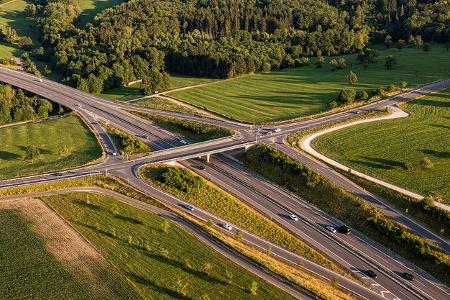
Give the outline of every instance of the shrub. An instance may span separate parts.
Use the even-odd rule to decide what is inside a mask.
[[[414,165],[410,162],[405,162],[404,165],[404,169],[409,172],[411,172],[415,170],[415,169]]]
[[[385,58],[385,68],[389,70],[393,68],[396,64],[396,60],[394,56],[392,55],[390,55]]]
[[[349,71],[348,78],[347,76],[348,82],[351,86],[352,85],[358,81],[357,75],[352,71]]]
[[[336,100],[338,103],[347,104],[351,104],[355,99],[356,95],[356,91],[352,89],[342,89]]]
[[[39,158],[40,154],[40,149],[37,147],[33,145],[29,145],[26,149],[25,158],[25,160],[33,160]]]
[[[405,81],[401,81],[399,84],[400,88],[404,89],[405,88],[407,87],[408,83]]]
[[[320,56],[319,56],[316,58],[315,65],[317,68],[322,68],[324,63],[324,57]]]
[[[355,99],[358,100],[367,100],[369,97],[368,93],[366,91],[362,90],[358,90],[357,92],[356,90],[356,94]]]
[[[420,161],[420,166],[424,169],[431,169],[433,166],[433,164],[431,160],[427,157],[422,157]]]

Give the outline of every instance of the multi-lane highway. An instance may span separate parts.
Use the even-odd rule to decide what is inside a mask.
[[[113,103],[55,82],[39,79],[31,75],[16,71],[0,68],[0,81],[16,86],[59,103],[79,113],[97,134],[104,147],[105,159],[95,164],[56,174],[46,174],[24,178],[18,178],[0,182],[0,188],[106,173],[110,173],[128,182],[140,190],[155,198],[178,207],[183,202],[148,185],[139,178],[139,168],[148,163],[175,161],[183,161],[188,168],[203,163],[192,158],[243,148],[254,144],[256,140],[271,143],[289,155],[297,159],[366,200],[376,205],[389,216],[406,225],[416,232],[436,242],[446,251],[450,250],[449,243],[389,207],[383,202],[326,166],[299,153],[284,144],[283,139],[290,133],[347,119],[354,116],[356,111],[371,111],[419,96],[450,85],[450,80],[434,83],[405,94],[349,111],[283,125],[281,132],[255,137],[258,133],[254,127],[232,121],[212,119],[172,112],[144,108],[122,103]],[[219,155],[206,165],[204,170],[195,170],[248,203],[299,237],[322,251],[366,280],[372,291],[343,277],[342,286],[368,299],[374,299],[374,292],[380,297],[387,299],[445,299],[450,296],[448,289],[429,275],[358,233],[350,236],[334,235],[324,231],[324,225],[329,224],[337,225],[342,223],[313,207],[304,201],[251,172],[235,161],[223,155]],[[150,123],[126,111],[132,110],[204,122],[232,129],[236,132],[235,136],[214,141],[183,146],[177,136]],[[124,161],[110,154],[116,152],[111,140],[99,124],[98,120],[105,121],[143,140],[154,148],[159,150],[145,157],[130,161]],[[307,262],[312,271],[330,280],[336,274]],[[200,219],[212,219],[218,222],[224,222],[209,213],[196,209],[193,214]],[[245,234],[255,246],[266,249],[266,242],[250,234]],[[287,260],[292,260],[293,253],[277,247],[278,255]],[[399,274],[403,272],[414,273],[417,279],[413,282],[406,281]],[[369,269],[376,271],[379,276],[375,279],[368,279],[363,272]],[[301,218],[296,223],[285,216],[290,213],[294,213]]]

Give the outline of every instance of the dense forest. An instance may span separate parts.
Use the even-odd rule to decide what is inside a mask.
[[[8,85],[0,85],[0,125],[7,124],[13,122],[18,122],[30,120],[38,118],[47,118],[53,110],[53,106],[51,102],[45,99],[35,96],[27,96],[23,90],[14,88]]]
[[[384,43],[388,46],[398,43],[420,44],[427,41],[445,42],[449,40],[448,4],[444,1],[388,0],[367,1],[357,0],[192,0],[134,0],[104,11],[84,27],[78,28],[77,21],[81,11],[79,0],[33,0],[25,12],[37,18],[41,29],[43,46],[31,52],[36,59],[50,62],[58,72],[65,76],[68,83],[83,90],[95,93],[142,79],[145,90],[149,93],[166,89],[170,83],[167,73],[226,78],[254,72],[266,72],[286,67],[300,66],[309,62],[306,57],[360,52],[370,43]]]

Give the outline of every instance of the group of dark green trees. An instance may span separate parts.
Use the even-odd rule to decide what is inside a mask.
[[[0,85],[0,125],[7,124],[13,122],[18,122],[30,120],[38,118],[46,118],[53,111],[53,107],[52,103],[45,99],[34,96],[28,96],[20,89],[15,89],[8,85]]]
[[[170,83],[168,73],[225,78],[256,72],[265,72],[279,68],[303,65],[308,57],[358,52],[364,49],[370,40],[378,42],[405,40],[432,40],[444,42],[449,40],[444,1],[417,0],[379,0],[375,1],[355,0],[189,0],[134,0],[104,11],[86,25],[80,26],[77,22],[81,12],[79,0],[33,0],[26,10],[28,15],[37,17],[42,33],[42,47],[34,50],[33,54],[37,59],[50,62],[66,79],[71,85],[93,93],[125,85],[136,80],[143,80],[143,91],[148,94],[167,89]]]

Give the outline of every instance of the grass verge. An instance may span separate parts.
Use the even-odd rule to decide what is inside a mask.
[[[150,183],[172,194],[176,197],[208,211],[230,222],[278,245],[305,257],[325,267],[348,276],[348,271],[331,260],[321,253],[297,238],[238,199],[185,168],[161,165],[155,166],[151,165],[141,169],[141,176]]]
[[[107,132],[111,138],[115,146],[122,155],[126,154],[131,155],[146,154],[153,150],[146,144],[140,140],[128,134],[109,124],[102,122],[101,125]]]
[[[228,136],[232,135],[233,131],[228,129],[208,124],[195,121],[163,116],[159,116],[151,114],[139,112],[130,112],[138,116],[156,124],[156,125],[165,129],[172,132],[179,134],[193,142],[201,142]]]
[[[278,184],[292,191],[319,208],[352,226],[364,234],[419,266],[446,284],[450,283],[448,272],[450,265],[450,256],[428,241],[413,233],[404,226],[384,216],[381,211],[359,198],[337,186],[319,174],[289,157],[280,151],[265,145],[259,145],[249,149],[241,158],[248,167]]]

